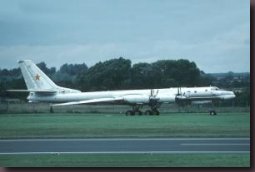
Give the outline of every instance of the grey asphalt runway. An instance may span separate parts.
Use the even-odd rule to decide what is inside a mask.
[[[124,153],[128,154],[135,153],[179,153],[177,154],[184,153],[250,153],[250,138],[125,138],[104,138],[102,139],[27,139],[5,140],[0,140],[0,155],[7,154],[60,154],[64,153],[69,154],[117,154]]]

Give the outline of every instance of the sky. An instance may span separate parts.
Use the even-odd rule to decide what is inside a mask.
[[[23,59],[30,59],[37,63],[44,61],[48,67],[55,67],[59,68],[63,63],[74,64],[84,63],[91,66],[98,62],[116,58],[123,57],[131,60],[133,64],[141,62],[146,62],[150,63],[159,60],[170,60],[187,59],[196,63],[199,69],[207,73],[213,73],[233,71],[234,72],[250,72],[250,0],[0,0],[0,68],[18,68],[17,61]]]

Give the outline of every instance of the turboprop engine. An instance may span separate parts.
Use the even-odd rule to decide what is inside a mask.
[[[128,95],[123,97],[124,101],[128,102],[129,103],[136,103],[138,102],[142,104],[145,104],[153,102],[158,103],[162,103],[162,102],[166,103],[170,103],[175,102],[175,98],[173,95],[172,97],[167,95],[158,95],[155,97],[148,96],[134,95]]]
[[[126,95],[128,96],[124,96],[123,99],[125,101],[129,103],[137,103],[138,102],[142,104],[147,103],[149,103],[150,98],[148,97],[150,96],[135,95]]]

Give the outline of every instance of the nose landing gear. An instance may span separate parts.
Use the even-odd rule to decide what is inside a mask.
[[[210,115],[217,115],[217,114],[215,110],[211,110],[209,111]]]
[[[50,106],[50,113],[54,113],[54,110],[52,106]]]
[[[211,105],[210,103],[211,106],[209,110],[209,115],[213,115],[211,116],[217,115],[217,114],[214,108],[215,103],[218,103],[216,101],[212,101]]]

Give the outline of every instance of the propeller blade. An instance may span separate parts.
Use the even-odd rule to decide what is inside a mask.
[[[158,88],[155,96],[157,96],[159,92]]]

